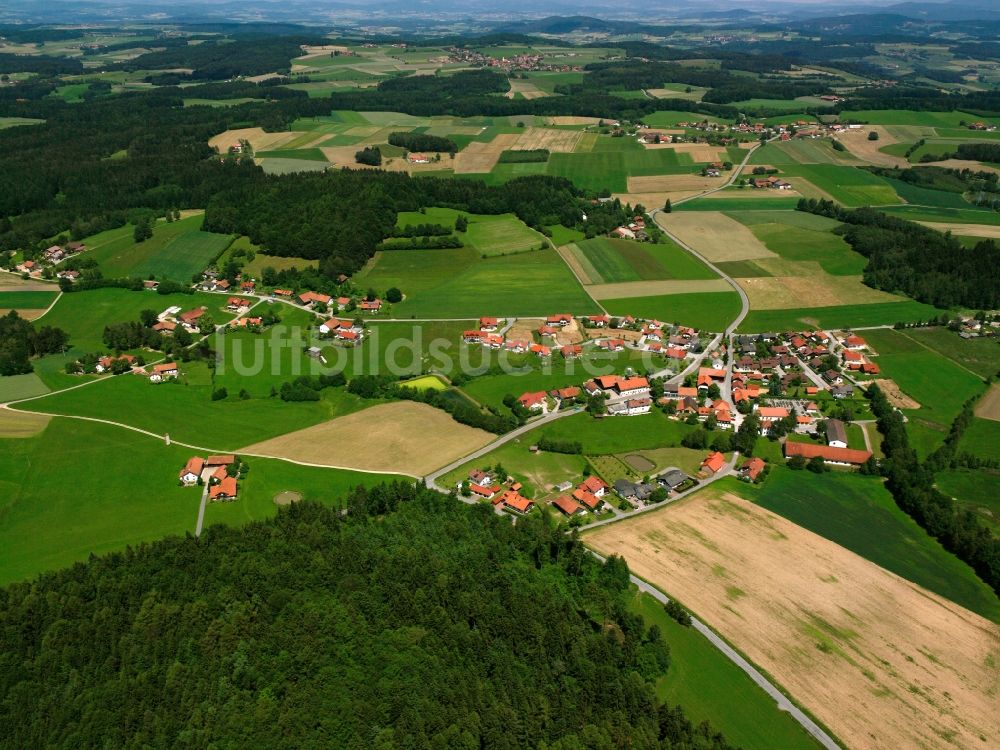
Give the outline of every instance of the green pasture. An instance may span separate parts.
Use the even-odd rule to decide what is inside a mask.
[[[577,230],[568,228],[560,224],[546,226],[546,228],[551,234],[550,238],[553,244],[557,246],[561,246],[585,239],[584,233]]]
[[[668,705],[680,705],[692,722],[707,721],[731,743],[747,750],[815,750],[817,745],[795,720],[786,713],[738,667],[697,631],[679,624],[667,615],[662,605],[650,595],[636,592],[631,604],[631,611],[642,616],[647,626],[656,625],[670,649],[671,661],[668,672],[657,681],[657,697]]]
[[[58,291],[41,291],[37,290],[17,291],[6,291],[0,290],[0,309],[38,310],[47,308],[58,295]]]
[[[114,426],[69,419],[54,419],[41,435],[24,439],[3,439],[0,454],[0,512],[0,584],[29,579],[42,572],[86,560],[89,555],[116,551],[170,535],[194,532],[202,488],[177,486],[177,474],[194,451]],[[275,513],[274,495],[284,490],[299,491],[306,498],[329,503],[337,502],[348,489],[359,484],[371,485],[391,478],[354,472],[298,466],[270,459],[249,459],[252,469],[240,486],[238,501],[210,506],[205,522],[234,522],[262,518]],[[52,471],[52,456],[58,456],[60,471]]]
[[[944,327],[933,327],[903,330],[898,333],[938,353],[965,368],[972,371],[983,378],[995,377],[1000,370],[1000,346],[995,339],[965,339]]]
[[[547,167],[547,173],[554,176],[565,177],[581,189],[594,191],[609,190],[613,192],[627,192],[626,170],[622,153],[614,151],[583,153],[554,153],[550,155]]]
[[[769,249],[786,259],[792,261],[815,261],[829,274],[847,276],[860,275],[867,264],[867,259],[855,251],[839,236],[828,230],[816,230],[776,222],[763,224],[753,224],[750,231]]]
[[[36,372],[26,374],[5,376],[0,376],[0,403],[35,397],[47,393],[49,389]]]
[[[593,455],[618,454],[631,451],[669,447],[678,447],[683,436],[695,428],[667,417],[660,411],[655,409],[647,414],[629,417],[608,417],[597,419],[584,413],[557,420],[541,429],[542,436],[555,440],[581,442],[584,454]]]
[[[974,512],[984,524],[990,528],[995,536],[1000,535],[1000,494],[996,490],[1000,476],[995,470],[950,469],[936,473],[936,485],[940,491],[954,498],[961,506]]]
[[[180,282],[189,282],[193,275],[202,271],[208,266],[229,246],[233,238],[229,235],[224,235],[196,230],[180,233],[172,239],[159,251],[147,257],[133,268],[132,275],[145,278],[151,276],[161,279],[169,279]]]
[[[717,275],[696,258],[668,239],[664,244],[641,243],[636,241],[601,237],[576,242],[572,250],[587,272],[594,271],[594,283],[608,283],[643,280],[676,279],[714,279]]]
[[[167,432],[175,440],[205,447],[217,452],[231,452],[243,446],[316,424],[357,409],[357,401],[342,389],[326,389],[320,402],[285,402],[276,397],[241,399],[234,392],[225,400],[211,401],[213,386],[210,372],[204,363],[191,362],[180,364],[181,375],[177,381],[153,384],[138,376],[126,375],[103,379],[81,388],[65,391],[25,403],[23,409],[47,413],[86,416],[116,421],[161,435]]]
[[[729,478],[722,480],[730,489],[789,520],[842,546],[880,566],[994,621],[1000,621],[1000,600],[976,575],[971,568],[942,547],[899,508],[879,477],[866,477],[856,473],[836,471],[820,475],[776,466],[762,485],[749,485]]]
[[[683,111],[662,110],[651,113],[643,118],[643,122],[650,127],[657,128],[672,128],[677,126],[681,122],[701,122],[705,121],[717,123],[723,123],[727,121],[707,114]]]
[[[713,197],[712,195],[688,200],[673,206],[673,211],[721,211],[726,213],[751,211],[756,212],[766,211],[783,213],[795,210],[799,199],[795,197],[787,197],[775,195],[770,191],[745,189],[740,191],[740,197],[732,197],[727,193],[726,197]]]
[[[869,344],[879,355],[876,360],[881,370],[881,376],[894,380],[904,393],[918,402],[922,408],[905,411],[910,420],[908,427],[913,445],[923,457],[934,450],[943,439],[953,420],[959,413],[965,401],[985,389],[982,379],[940,354],[924,346],[919,342],[891,329],[876,329],[863,333]]]
[[[797,164],[826,164],[837,165],[848,164],[859,161],[848,152],[839,152],[834,150],[829,139],[795,139],[787,141],[771,142],[757,149],[750,158],[749,165],[772,165],[779,168]]]
[[[883,178],[903,200],[910,204],[924,205],[929,206],[958,209],[974,209],[973,205],[966,201],[960,193],[932,189],[914,185],[903,181],[890,178]]]
[[[42,119],[19,117],[0,117],[0,130],[12,127],[16,127],[24,125],[32,125],[44,123],[46,121]]]
[[[482,255],[490,256],[514,254],[535,249],[545,242],[544,238],[525,224],[513,214],[491,215],[473,215],[468,215],[469,222],[467,230],[462,239],[471,247]]]
[[[767,310],[751,310],[747,317],[739,327],[740,332],[753,332],[791,330],[803,328],[841,328],[845,327],[891,325],[898,321],[909,322],[925,320],[940,315],[941,311],[929,305],[910,300],[906,301],[822,307]]]
[[[786,177],[803,176],[819,189],[824,191],[846,206],[862,206],[900,203],[902,201],[887,181],[869,172],[852,167],[833,164],[798,164],[785,166],[782,171]]]
[[[912,221],[947,222],[990,225],[995,226],[1000,225],[1000,213],[973,208],[954,208],[934,206],[889,206],[879,209],[888,214]]]
[[[597,312],[597,307],[556,252],[550,249],[483,258],[477,250],[467,247],[459,249],[435,250],[397,250],[380,252],[369,266],[355,278],[358,283],[381,289],[397,286],[405,295],[404,301],[392,307],[394,317],[463,317],[476,318],[483,315],[518,316],[544,315],[562,311],[582,314]]]
[[[975,417],[965,432],[959,446],[960,451],[970,453],[985,459],[1000,460],[1000,421]]]
[[[1000,123],[997,118],[990,118],[959,111],[941,112],[902,110],[862,110],[858,111],[847,110],[840,112],[840,118],[845,121],[852,120],[859,122],[891,126],[898,125],[921,126],[939,128],[958,128],[962,122],[969,123],[979,121],[985,122]]]
[[[726,329],[736,317],[741,307],[739,296],[734,292],[707,292],[703,293],[687,293],[656,296],[612,299],[603,300],[603,305],[611,315],[629,315],[683,324],[707,331],[720,332]]]

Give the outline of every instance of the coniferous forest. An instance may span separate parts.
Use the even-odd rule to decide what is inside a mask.
[[[399,483],[351,493],[345,514],[310,502],[290,507],[273,519],[237,528],[213,526],[200,538],[175,538],[100,558],[0,592],[0,747],[99,748],[431,748],[707,748],[725,750],[729,745],[705,725],[694,727],[680,710],[657,703],[652,682],[669,667],[669,651],[658,630],[625,609],[629,569],[619,558],[602,564],[544,518],[524,519],[515,526],[483,507],[469,507],[425,488]]]

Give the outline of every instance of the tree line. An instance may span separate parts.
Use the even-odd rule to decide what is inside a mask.
[[[453,153],[459,150],[456,143],[450,139],[425,133],[393,132],[388,137],[387,141],[391,145],[403,148],[409,151],[445,152]]]
[[[32,323],[20,317],[16,311],[12,310],[0,318],[0,376],[6,376],[30,373],[34,369],[30,358],[61,352],[67,348],[69,337],[62,329],[50,326],[43,326],[36,330]]]
[[[1000,305],[1000,248],[991,240],[985,240],[967,249],[955,238],[913,222],[891,216],[871,208],[847,209],[830,200],[800,199],[798,209],[844,222],[836,231],[859,253],[869,259],[864,271],[864,282],[869,286],[891,292],[902,293],[922,302],[944,308],[962,306],[978,309],[992,309]]]

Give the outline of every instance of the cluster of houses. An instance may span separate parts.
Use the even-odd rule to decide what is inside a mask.
[[[584,393],[589,396],[601,396],[607,399],[607,413],[612,416],[632,416],[649,412],[652,404],[649,381],[645,377],[635,376],[605,375],[586,381],[582,387],[570,386],[560,389],[548,391],[527,392],[518,397],[517,401],[527,410],[543,414],[560,407],[565,403],[575,402]]]
[[[332,318],[323,322],[319,327],[319,331],[321,335],[331,337],[342,344],[349,345],[358,344],[363,340],[365,333],[365,328],[357,321],[344,319]]]
[[[461,47],[452,47],[447,50],[449,54],[447,62],[460,63],[476,67],[487,67],[507,71],[531,71],[576,72],[583,70],[580,66],[567,63],[546,63],[544,55],[533,53],[496,57],[484,54],[474,49]]]
[[[237,476],[230,476],[229,469],[237,463],[236,456],[231,454],[206,457],[193,456],[179,472],[179,483],[185,486],[193,486],[199,484],[207,485],[209,499],[213,501],[229,501],[237,499],[238,487]]]
[[[652,352],[673,360],[682,360],[697,351],[699,345],[698,330],[682,326],[673,327],[653,319],[637,319],[631,316],[613,318],[608,315],[588,315],[578,320],[593,344],[599,349],[613,353],[629,348]],[[500,327],[499,319],[492,317],[480,317],[478,329],[464,330],[462,337],[465,344],[479,344],[488,349],[503,350],[514,354],[531,353],[545,359],[557,351],[565,359],[579,358],[583,353],[583,345],[560,343],[556,338],[561,331],[574,322],[574,317],[566,312],[548,316],[535,332],[539,340],[509,339],[497,331]]]
[[[995,311],[986,316],[976,317],[961,315],[949,323],[949,328],[958,332],[959,336],[966,339],[985,337],[996,337],[1000,332],[1000,316]]]
[[[320,305],[331,311],[333,310],[342,311],[349,307],[352,301],[352,297],[344,296],[333,297],[324,293],[312,291],[306,291],[295,296],[293,290],[281,289],[274,289],[271,294],[275,297],[290,299],[294,296],[296,302],[305,309],[318,310]],[[363,299],[356,303],[357,309],[363,313],[376,314],[380,312],[383,306],[382,299],[376,298],[371,300]]]
[[[34,277],[40,277],[46,267],[57,265],[69,258],[85,251],[87,246],[78,242],[70,242],[62,246],[54,245],[43,251],[37,259],[23,261],[15,266],[15,271]],[[56,273],[57,278],[66,278],[73,281],[79,279],[80,273],[74,270],[68,270]]]
[[[774,175],[769,175],[762,177],[753,177],[749,179],[747,183],[751,188],[758,189],[767,189],[788,190],[792,189],[792,184]]]
[[[632,220],[625,225],[620,226],[611,231],[611,235],[618,238],[640,241],[648,241],[650,238],[646,230],[645,219],[641,216],[635,216]]]
[[[492,469],[471,471],[468,477],[468,493],[484,500],[488,500],[496,507],[521,515],[528,513],[535,505],[533,501],[520,494],[523,487],[521,483],[511,478],[503,482],[499,482]]]
[[[237,292],[244,294],[255,294],[257,289],[256,281],[251,279],[245,279],[238,282],[238,284],[231,284],[228,279],[220,277],[217,271],[213,269],[206,269],[203,273],[203,279],[199,286],[201,290],[213,292]]]

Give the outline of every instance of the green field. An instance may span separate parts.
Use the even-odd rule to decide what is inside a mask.
[[[975,574],[971,568],[943,548],[899,508],[879,478],[838,471],[817,475],[776,466],[762,486],[754,486],[731,479],[722,480],[730,489],[747,498],[899,575],[994,621],[1000,621],[1000,600]]]
[[[1000,422],[994,420],[976,417],[972,421],[966,430],[959,445],[960,451],[970,453],[985,459],[1000,460]]]
[[[740,191],[740,197],[718,197],[708,196],[685,201],[674,206],[673,211],[711,211],[736,212],[751,211],[755,212],[766,211],[783,213],[795,210],[799,199],[795,197],[784,197],[776,195],[779,191],[752,190],[748,189]],[[733,192],[739,190],[733,187]]]
[[[37,374],[33,372],[25,374],[6,376],[0,376],[0,403],[35,397],[46,393],[50,390]]]
[[[177,485],[177,474],[193,451],[112,426],[67,419],[54,419],[42,434],[27,439],[0,439],[0,560],[0,584],[27,579],[45,571],[86,560],[88,556],[122,549],[173,534],[194,533],[201,488],[182,488]],[[334,503],[348,488],[361,484],[370,485],[389,478],[353,472],[297,466],[276,460],[250,459],[251,468],[237,501],[208,508],[206,523],[225,521],[233,523],[274,514],[273,496],[284,489],[301,492],[308,499]]]
[[[642,616],[648,626],[655,624],[659,627],[664,640],[670,647],[671,662],[668,673],[657,682],[657,695],[664,703],[681,705],[692,722],[709,721],[713,728],[721,732],[731,744],[750,750],[813,750],[818,746],[795,720],[778,709],[774,701],[703,636],[691,628],[682,626],[668,616],[660,603],[647,594],[636,593],[631,606],[632,611]]]
[[[867,264],[867,259],[855,251],[839,236],[828,230],[816,230],[776,221],[770,223],[754,223],[750,225],[753,233],[769,249],[787,260],[796,261],[811,261],[818,262],[822,269],[832,275],[860,275]],[[734,212],[733,218],[740,219],[740,215]]]
[[[225,250],[232,241],[232,236],[194,230],[181,233],[168,242],[161,250],[149,256],[132,270],[132,274],[145,278],[151,276],[161,279],[169,279],[181,282],[189,282],[193,275],[202,271],[209,265]]]
[[[906,411],[910,421],[907,427],[913,447],[924,456],[937,447],[966,400],[983,391],[985,387],[981,378],[968,371],[944,356],[923,346],[919,342],[891,329],[865,331],[864,337],[879,354],[876,360],[884,377],[893,379],[903,392],[921,404],[920,409]]]
[[[829,139],[797,139],[783,142],[768,143],[754,152],[749,162],[750,165],[771,165],[784,169],[788,165],[811,164],[849,164],[858,160],[848,152],[839,152],[834,150]]]
[[[584,413],[560,419],[542,428],[540,432],[544,436],[556,440],[577,441],[582,444],[584,453],[596,455],[615,454],[637,450],[679,446],[681,437],[695,428],[680,422],[669,419],[659,410],[653,410],[649,414],[630,417],[619,417],[596,419]]]
[[[599,308],[590,298],[556,252],[550,249],[484,258],[470,247],[460,249],[383,251],[355,280],[360,285],[384,289],[395,286],[403,291],[405,299],[392,307],[393,317],[460,317],[477,318],[483,315],[496,315],[501,317],[543,315],[564,311],[581,314],[598,312]]]
[[[611,315],[626,315],[679,323],[712,332],[721,332],[736,318],[741,306],[739,296],[734,292],[707,292],[703,293],[688,293],[646,297],[638,297],[603,300],[603,304]]]
[[[231,452],[241,447],[321,422],[358,409],[358,400],[341,389],[326,389],[319,402],[289,402],[267,397],[241,400],[234,391],[227,400],[211,401],[212,381],[206,364],[192,362],[181,365],[181,376],[178,381],[155,385],[135,375],[125,375],[93,382],[85,387],[65,391],[23,403],[22,409],[47,413],[86,416],[116,421],[158,434],[169,433],[172,439],[222,452]],[[256,390],[252,381],[241,384]]]
[[[565,177],[583,190],[599,191],[607,189],[613,192],[627,192],[625,161],[622,153],[615,151],[602,151],[585,153],[554,153],[550,156],[547,168],[547,173],[554,176]]]
[[[738,329],[743,332],[777,331],[819,327],[826,328],[835,328],[891,325],[898,321],[910,322],[924,320],[940,315],[941,311],[931,306],[914,301],[893,302],[809,308],[766,310],[752,310]]]
[[[32,290],[30,291],[0,291],[0,309],[14,309],[35,310],[47,308],[58,295],[58,291],[42,291]]]
[[[641,243],[636,241],[601,237],[580,241],[571,246],[572,251],[594,283],[607,283],[646,280],[673,279],[710,279],[717,278],[716,274],[696,258],[668,239],[662,244]]]
[[[891,206],[880,209],[885,213],[912,221],[947,222],[975,224],[1000,225],[1000,213],[972,208],[956,208],[929,206]]]
[[[958,128],[961,122],[971,122],[980,121],[997,123],[996,118],[985,118],[981,116],[960,111],[942,112],[902,110],[867,110],[855,111],[845,110],[840,113],[841,119],[875,124],[890,125],[907,125],[949,128]]]
[[[995,470],[951,469],[939,472],[936,476],[936,485],[940,491],[956,499],[961,506],[973,511],[986,526],[990,527],[995,535],[1000,535],[1000,494],[996,490],[1000,477]]]
[[[228,235],[219,235],[200,231],[204,215],[198,214],[170,223],[160,220],[155,224],[153,237],[138,244],[134,242],[132,225],[127,225],[83,239],[87,247],[87,257],[96,260],[106,277],[136,276],[145,278],[151,274],[181,282],[189,282],[194,273],[203,270],[206,265],[227,247],[231,239]]]
[[[853,167],[834,164],[797,164],[784,166],[781,173],[786,177],[803,177],[847,207],[903,203],[901,199],[887,181],[869,172]]]
[[[29,125],[34,125],[44,123],[46,120],[41,119],[18,117],[0,117],[0,130],[8,128]]]
[[[958,334],[943,327],[933,327],[899,331],[899,333],[940,354],[984,378],[995,377],[1000,371],[1000,344],[994,339],[979,338],[975,339],[963,339]]]

